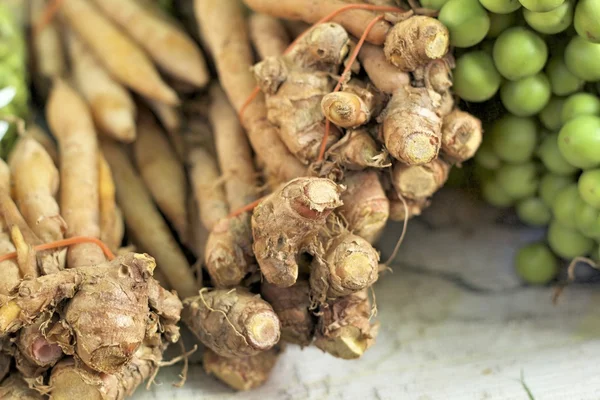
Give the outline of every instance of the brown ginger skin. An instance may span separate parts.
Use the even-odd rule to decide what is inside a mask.
[[[394,158],[410,165],[419,165],[428,163],[435,159],[439,152],[441,144],[441,133],[442,121],[438,113],[439,95],[424,88],[416,88],[408,86],[397,88],[382,115],[382,126],[383,138],[387,149]]]
[[[431,60],[438,59],[444,56],[447,52],[449,48],[449,33],[447,28],[440,22],[437,19],[425,16],[416,15],[399,22],[393,26],[386,37],[384,48],[384,52],[388,61],[397,67],[402,71],[408,72],[413,71],[419,67],[426,64]]]
[[[274,367],[282,350],[278,346],[253,356],[243,357],[224,357],[217,354],[209,349],[204,349],[203,360],[203,367],[207,374],[213,375],[232,388],[239,391],[244,391],[253,389],[262,386],[269,378],[270,374]]]
[[[286,288],[282,288],[264,281],[261,286],[261,293],[265,300],[269,302],[273,307],[281,323],[281,339],[287,342],[299,345],[303,347],[311,344],[314,334],[316,319],[309,309],[311,305],[309,284],[307,280],[301,279],[296,282],[293,286]]]
[[[103,374],[93,371],[70,358],[63,360],[53,368],[50,378],[50,392],[52,400],[71,400],[75,399],[98,400],[123,400],[133,394],[139,385],[151,376],[158,369],[159,363],[162,359],[162,347],[153,347],[141,345],[137,350],[129,363],[125,365],[113,374]]]
[[[292,154],[305,164],[316,160],[325,131],[325,122],[321,109],[321,99],[333,90],[335,83],[330,74],[337,71],[348,51],[349,38],[345,30],[339,25],[331,23],[318,25],[299,41],[288,55],[268,58],[257,64],[254,68],[255,75],[259,85],[265,94],[269,121],[279,128],[280,137]],[[329,146],[337,140],[339,132],[332,130],[328,141]]]
[[[256,269],[255,263],[252,250],[252,234],[249,217],[246,213],[235,217],[230,217],[220,220],[213,228],[207,240],[205,251],[205,265],[213,284],[217,288],[234,287],[240,284],[245,276]]]
[[[252,227],[254,242],[253,247],[256,259],[262,273],[267,281],[281,287],[288,287],[294,284],[298,276],[298,264],[296,258],[302,253],[315,245],[316,236],[320,228],[325,224],[327,216],[336,208],[341,205],[340,196],[341,188],[331,180],[320,178],[299,178],[289,182],[262,201],[254,210],[252,218]]]
[[[344,359],[358,359],[374,343],[378,326],[370,324],[371,309],[368,298],[367,289],[335,300],[320,308],[321,314],[317,327],[315,345],[322,350],[336,357]]]
[[[427,65],[420,67],[412,73],[414,86],[423,87],[440,95],[438,110],[438,114],[443,117],[449,114],[454,109],[454,98],[451,89],[453,84],[452,75],[452,70],[455,66],[455,60],[451,53],[447,53],[443,58],[430,61]]]
[[[108,373],[114,372],[130,360],[136,350],[144,339],[149,310],[148,305],[148,282],[155,267],[154,259],[146,255],[129,253],[110,262],[94,266],[64,270],[54,274],[42,276],[36,279],[24,281],[20,284],[13,299],[0,308],[0,337],[32,323],[42,313],[52,313],[61,301],[69,299],[62,312],[67,331],[74,338],[66,342],[59,343],[65,352],[77,354],[78,358],[95,370]],[[6,318],[8,311],[15,308],[20,311],[12,319]],[[75,346],[70,346],[74,340]]]
[[[353,128],[364,124],[369,121],[372,117],[377,116],[382,109],[384,104],[384,96],[376,88],[369,84],[365,84],[361,81],[353,79],[345,85],[343,91],[330,93],[324,96],[321,102],[322,111],[326,118],[336,125],[343,128]]]
[[[456,109],[444,117],[442,129],[442,151],[445,156],[455,162],[462,162],[474,156],[475,153],[481,144],[483,136],[481,121],[472,114]]]
[[[258,354],[273,347],[280,340],[280,322],[270,304],[243,288],[238,288],[234,290],[220,289],[209,291],[202,289],[198,296],[185,299],[182,319],[198,339],[206,346],[219,355],[226,357],[244,357]]]
[[[382,48],[365,42],[359,53],[358,57],[370,80],[379,90],[387,94],[391,94],[400,87],[410,85],[411,79],[409,74],[400,70],[395,66],[388,62]]]
[[[380,169],[390,166],[389,157],[387,150],[373,139],[367,128],[362,127],[358,129],[347,130],[346,134],[325,153],[324,161],[317,163],[313,163],[310,167],[310,174],[314,176],[326,177],[335,181],[342,181],[345,171],[359,171],[369,167]]]
[[[0,386],[0,398],[10,400],[43,400],[45,397],[37,391],[29,387],[28,383],[24,380],[22,375],[17,372],[13,373],[4,380]]]
[[[427,164],[411,166],[399,163],[395,164],[392,170],[392,183],[398,194],[408,199],[417,200],[430,197],[444,185],[448,177],[451,166],[441,159],[437,159]]]
[[[376,250],[365,239],[349,232],[344,231],[325,242],[323,239],[323,250],[316,254],[311,267],[310,282],[311,299],[314,304],[323,303],[327,300],[343,297],[367,288],[373,284],[378,278],[379,256]],[[328,237],[322,234],[322,238]]]
[[[390,206],[378,174],[372,170],[368,170],[345,174],[343,183],[347,188],[341,197],[343,204],[338,210],[338,212],[348,224],[348,228],[352,232],[368,241],[370,243],[374,243],[380,236],[388,220]]]

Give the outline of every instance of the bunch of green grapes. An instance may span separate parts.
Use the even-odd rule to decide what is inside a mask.
[[[11,117],[25,118],[28,111],[28,90],[26,78],[26,47],[22,19],[18,14],[22,9],[9,3],[0,3],[0,119]],[[0,130],[0,151],[0,157],[5,158],[17,138],[16,130],[13,124],[8,130]]]
[[[600,0],[422,0],[422,6],[439,9],[439,19],[448,27],[452,44],[457,48],[454,75],[454,92],[466,102],[485,102],[499,98],[505,110],[504,115],[488,124],[482,145],[475,157],[475,165],[483,198],[497,207],[515,207],[519,218],[529,225],[547,227],[547,242],[527,245],[518,252],[516,260],[517,273],[528,283],[545,284],[554,279],[558,271],[559,258],[567,260],[582,256],[600,260],[600,99],[597,94],[600,83]]]

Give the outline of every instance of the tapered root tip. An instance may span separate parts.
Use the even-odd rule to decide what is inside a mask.
[[[136,138],[136,126],[134,118],[131,111],[126,109],[116,109],[110,111],[107,116],[107,121],[105,129],[106,133],[111,135],[115,139],[119,141],[128,143],[133,142]]]
[[[251,316],[246,325],[248,340],[255,348],[262,350],[266,350],[274,346],[279,341],[280,335],[280,324],[278,318],[273,312],[267,311],[262,311]]]

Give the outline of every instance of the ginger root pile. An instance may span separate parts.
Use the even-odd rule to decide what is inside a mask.
[[[7,277],[0,290],[0,393],[22,393],[23,397],[124,399],[157,371],[167,345],[179,341],[179,316],[202,345],[204,370],[239,391],[264,385],[287,343],[315,347],[343,359],[358,359],[375,341],[378,329],[370,291],[384,269],[375,246],[389,220],[405,221],[421,212],[447,180],[450,169],[473,156],[482,139],[480,120],[455,107],[451,90],[454,61],[449,51],[449,31],[435,18],[418,13],[423,10],[393,10],[375,22],[359,50],[359,37],[378,13],[367,10],[349,10],[298,35],[284,19],[301,19],[312,24],[348,2],[321,0],[308,10],[300,0],[245,0],[254,13],[248,17],[240,0],[194,0],[195,31],[187,33],[162,11],[137,0],[64,0],[44,30],[63,44],[51,51],[33,42],[35,89],[55,141],[32,128],[20,140],[5,165],[0,163],[0,249],[3,254],[17,251],[17,257],[0,261],[0,273]],[[39,21],[43,6],[34,1],[31,22]],[[211,57],[205,57],[193,37],[199,36]],[[65,239],[70,242],[67,248],[49,245]],[[213,63],[218,76],[211,78],[207,63]]]

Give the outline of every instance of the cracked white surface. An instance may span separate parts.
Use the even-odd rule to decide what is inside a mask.
[[[160,384],[149,391],[140,388],[134,397],[138,400],[159,399],[408,399],[528,399],[527,394],[519,380],[521,373],[536,400],[557,399],[600,400],[600,378],[596,359],[600,354],[600,288],[583,285],[567,289],[557,306],[551,305],[551,288],[529,288],[521,285],[512,270],[512,257],[519,244],[539,238],[541,234],[510,224],[497,224],[498,213],[479,207],[464,207],[465,202],[450,191],[434,201],[435,207],[420,221],[412,221],[392,274],[385,274],[376,285],[379,319],[382,324],[377,344],[358,361],[337,360],[312,347],[304,350],[290,346],[278,363],[270,380],[263,388],[247,393],[235,393],[204,373],[199,365],[191,365],[186,385],[178,390],[169,385],[176,380],[181,366],[163,369],[159,375]],[[391,247],[398,233],[398,225],[383,239],[384,247]]]

